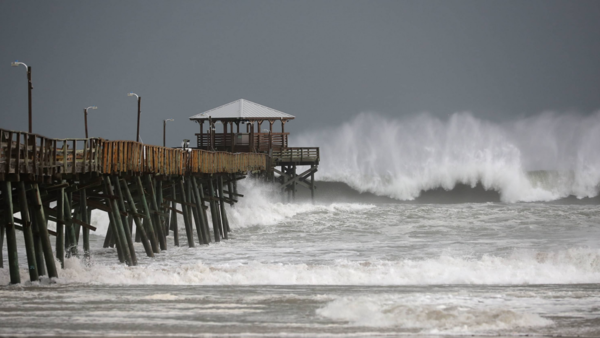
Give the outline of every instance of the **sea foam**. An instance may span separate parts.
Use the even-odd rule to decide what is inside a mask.
[[[450,190],[460,183],[474,186],[479,183],[487,190],[498,190],[504,202],[533,201],[549,201],[573,195],[580,198],[597,196],[600,179],[600,122],[600,113],[587,116],[547,113],[532,117],[503,123],[494,123],[477,118],[469,113],[455,113],[445,120],[425,114],[399,119],[391,118],[375,113],[363,113],[338,127],[299,135],[294,142],[303,146],[319,145],[321,149],[321,161],[319,169],[319,179],[344,182],[356,190],[403,200],[414,200],[423,191],[439,188]],[[540,171],[550,172],[550,175],[536,175]]]
[[[188,261],[175,264],[146,264],[142,266],[130,267],[123,265],[96,263],[89,265],[83,264],[76,258],[68,259],[65,263],[65,269],[61,271],[58,283],[111,284],[123,285],[136,284],[203,285],[434,285],[449,284],[498,285],[600,283],[600,249],[574,248],[551,252],[515,251],[507,257],[487,255],[478,258],[443,255],[426,259],[403,259],[395,261],[368,260],[360,261],[337,260],[327,264],[270,263],[266,262],[241,262],[206,264],[199,260]],[[0,284],[9,282],[8,269],[0,269]],[[27,280],[27,271],[23,268],[21,274],[23,280]]]
[[[520,312],[501,305],[475,304],[472,300],[455,297],[444,297],[440,299],[431,296],[426,299],[415,300],[410,298],[383,296],[354,296],[340,298],[330,302],[316,311],[318,315],[331,319],[345,321],[354,326],[381,327],[393,327],[416,330],[423,333],[467,334],[501,330],[511,330],[528,327],[538,327],[551,325],[553,322],[534,313]]]

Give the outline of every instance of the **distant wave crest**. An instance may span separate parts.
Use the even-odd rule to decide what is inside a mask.
[[[374,113],[361,113],[351,120],[334,129],[317,131],[300,135],[296,141],[303,146],[319,145],[321,149],[321,161],[318,179],[343,182],[360,192],[368,192],[401,200],[414,200],[424,191],[440,188],[451,190],[458,184],[466,184],[474,187],[479,183],[487,190],[497,190],[504,202],[533,201],[549,201],[571,196],[580,198],[594,197],[598,194],[600,178],[600,112],[589,116],[549,113],[504,123],[495,123],[477,118],[469,113],[457,113],[444,120],[425,113],[402,119],[395,119]]]

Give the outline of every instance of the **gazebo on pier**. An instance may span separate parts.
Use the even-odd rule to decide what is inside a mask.
[[[240,99],[190,117],[190,119],[199,123],[201,132],[197,134],[197,148],[206,150],[236,152],[260,152],[269,154],[268,179],[276,180],[281,183],[283,192],[287,192],[289,199],[294,198],[297,185],[302,185],[311,190],[311,196],[314,201],[314,175],[317,171],[320,158],[319,147],[288,147],[288,140],[289,133],[285,132],[285,123],[295,118],[294,116],[244,99]],[[273,126],[278,120],[281,127],[281,132],[273,132]],[[296,166],[310,166],[310,168],[298,174]],[[216,133],[216,125],[222,125],[222,132]],[[263,122],[268,122],[268,129],[261,129]],[[209,127],[204,128],[205,121]],[[277,179],[274,174],[278,174]]]
[[[210,150],[236,152],[267,152],[288,148],[288,135],[285,131],[285,123],[295,118],[294,116],[244,99],[240,99],[221,106],[193,116],[189,119],[199,123],[201,133],[197,133],[197,148],[201,149]],[[278,120],[281,126],[281,132],[273,132],[273,126]],[[216,133],[216,125],[222,125],[224,130],[220,133]],[[268,122],[268,129],[261,129],[263,122]],[[205,130],[204,125],[206,121],[209,128]],[[239,129],[243,129],[245,124],[245,131]]]

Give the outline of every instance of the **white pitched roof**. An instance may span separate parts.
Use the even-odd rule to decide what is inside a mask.
[[[266,119],[293,119],[294,116],[244,99],[240,99],[221,106],[190,117],[191,120],[202,119],[207,119],[210,117],[214,119],[252,119],[254,120],[263,118]]]

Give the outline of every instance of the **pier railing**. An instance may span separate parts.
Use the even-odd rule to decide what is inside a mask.
[[[97,138],[83,139],[52,139],[40,135],[0,129],[0,174],[30,174],[36,176],[47,176],[66,173],[73,174],[99,170],[100,156],[100,150],[102,146],[102,140]]]
[[[320,151],[318,147],[293,147],[284,149],[280,150],[274,150],[272,153],[272,157],[275,163],[293,163],[302,164],[311,163],[318,164],[320,160]]]
[[[194,150],[190,152],[191,156],[191,164],[190,169],[192,173],[233,173],[240,172],[239,168],[245,168],[245,171],[264,170],[266,169],[266,155],[253,153],[240,153],[218,152],[214,152],[202,150]]]
[[[148,145],[132,141],[103,141],[103,151],[102,172],[108,174],[124,173],[131,174],[143,174],[150,173],[158,175],[184,175],[186,172],[187,155],[185,151],[178,149]]]
[[[267,158],[266,154],[246,153],[214,152],[203,150],[187,150],[149,145],[131,141],[108,141],[100,138],[80,139],[53,139],[30,133],[0,129],[0,179],[8,174],[30,174],[36,176],[51,176],[57,174],[82,174],[94,172],[104,174],[117,174],[121,173],[132,174],[179,175],[210,173],[235,173],[266,169]]]
[[[242,152],[250,152],[254,151],[263,152],[268,152],[269,149],[283,149],[287,147],[289,133],[216,133],[212,136],[214,149],[219,151]],[[209,133],[196,134],[198,148],[209,150],[211,143],[211,134]]]

